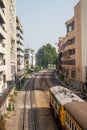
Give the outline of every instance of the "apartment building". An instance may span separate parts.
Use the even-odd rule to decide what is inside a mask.
[[[3,109],[3,112],[6,112],[6,108],[5,110],[6,106],[7,105],[2,102],[4,100],[4,96],[6,95],[4,95],[7,88],[6,77],[6,43],[7,45],[6,40],[6,25],[5,10],[5,5],[6,7],[5,2],[4,0],[0,0],[0,113],[1,113]],[[1,106],[2,104],[2,108]]]
[[[16,30],[17,44],[17,71],[16,80],[21,80],[24,76],[24,52],[23,39],[23,31],[21,23],[18,17],[16,17]]]
[[[61,73],[68,79],[69,79],[68,81],[73,83],[73,86],[77,87],[83,90],[87,90],[86,88],[87,86],[87,62],[86,58],[87,52],[87,44],[86,42],[87,38],[86,33],[87,35],[87,15],[86,17],[87,11],[87,0],[80,0],[74,8],[74,15],[71,19],[66,22],[66,27],[67,33],[63,40],[63,44],[61,50]]]
[[[5,49],[6,45],[6,30],[5,23],[6,25],[5,12],[5,2],[2,0],[0,2],[0,95],[2,95],[2,94],[5,90],[7,88],[6,81],[6,62],[5,64],[6,60],[5,58],[7,57],[5,57],[6,53],[6,47]]]
[[[14,83],[15,81],[15,75],[17,71],[17,58],[16,43],[16,0],[5,0],[6,4],[6,30],[7,34],[6,41],[7,42],[6,47],[6,73],[7,71],[6,76],[6,78],[8,86],[8,87]]]
[[[35,67],[35,51],[29,48],[30,49],[25,49],[24,52],[24,62],[25,70],[28,69],[32,69],[30,68]]]
[[[5,114],[8,106],[10,102],[10,95],[12,95],[14,91],[12,88],[13,88],[13,85],[15,81],[16,68],[17,64],[16,51],[16,0],[0,0],[0,95],[1,93],[0,98],[0,114]]]

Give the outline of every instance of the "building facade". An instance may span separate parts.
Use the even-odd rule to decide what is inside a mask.
[[[5,114],[7,110],[8,105],[9,107],[10,99],[10,95],[12,95],[14,91],[13,89],[13,85],[15,81],[15,75],[17,70],[16,68],[17,64],[16,51],[16,0],[0,0],[0,95],[1,93],[0,100],[0,114]]]
[[[16,35],[17,39],[16,37],[17,41],[17,71],[16,80],[21,80],[24,76],[24,51],[23,38],[23,31],[22,26],[18,17],[16,17]]]
[[[6,78],[8,85],[8,86],[14,82],[15,82],[15,75],[17,71],[17,58],[16,43],[16,0],[5,0],[6,4],[6,30],[7,34],[6,41],[7,42],[6,47],[6,67],[7,71],[6,69],[7,75],[6,73]]]
[[[69,79],[69,82],[72,82],[73,80],[73,85],[83,90],[85,89],[86,91],[87,83],[87,62],[86,58],[87,52],[86,50],[87,46],[86,40],[87,26],[87,15],[86,17],[87,9],[87,1],[85,0],[80,0],[74,8],[74,15],[71,19],[66,22],[66,26],[67,32],[66,36],[64,37],[64,41],[62,46],[61,55],[61,72],[65,77]]]
[[[2,94],[5,90],[7,88],[6,79],[6,25],[5,10],[5,4],[4,0],[1,0],[0,3],[0,95],[2,95]]]
[[[64,37],[59,37],[58,40],[58,63],[56,67],[57,69],[57,73],[60,74],[61,74],[61,59],[63,51],[62,53],[62,47],[64,43]]]
[[[25,70],[28,69],[32,69],[30,68],[35,67],[35,62],[36,64],[35,59],[35,51],[31,49],[25,49],[24,52],[24,62]]]

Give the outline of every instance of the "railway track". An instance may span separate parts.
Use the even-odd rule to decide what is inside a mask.
[[[48,92],[49,94],[49,89],[52,87],[57,85],[60,84],[56,78],[55,80],[54,73],[50,74],[51,73],[45,73],[41,75],[43,76],[42,77],[40,81],[38,82],[40,82],[41,90],[44,91],[45,95],[45,99],[46,98],[48,102],[50,102],[50,98]]]
[[[35,78],[34,78],[32,86],[31,86],[30,99],[31,112],[31,124],[32,130],[36,130],[35,117],[35,112],[33,106],[33,96],[34,84]]]
[[[35,78],[39,76],[40,75],[37,75],[34,77],[30,79],[25,88],[25,92],[23,100],[23,106],[24,106],[21,111],[20,116],[21,114],[20,123],[19,129],[22,130],[41,130],[41,129],[43,130],[43,128],[38,128],[41,127],[37,124],[40,122],[39,117],[39,113],[44,116],[42,112],[41,113],[39,109],[34,107],[34,105],[35,107],[37,103],[35,101],[35,93],[37,96],[37,92],[38,90],[40,94],[43,95],[44,98],[48,105],[50,102],[49,93],[49,89],[54,83],[53,84],[50,78],[49,74],[43,74],[42,73],[41,78]],[[45,115],[49,117],[51,115],[47,114]],[[48,109],[47,111],[46,109],[46,113],[49,113]],[[49,77],[49,81],[47,77],[47,75]],[[49,127],[50,129],[51,130],[51,127]],[[37,82],[34,81],[38,80],[37,81]],[[55,127],[57,127],[56,125]],[[56,130],[56,128],[54,129]],[[45,113],[45,110],[44,111]],[[42,121],[41,122],[42,124]]]
[[[33,107],[33,93],[34,85],[35,77],[33,78],[31,78],[27,84],[25,88],[25,92],[23,101],[24,107],[21,113],[22,115],[20,124],[23,124],[21,126],[21,130],[36,130],[35,119],[34,120],[35,116],[35,115]]]

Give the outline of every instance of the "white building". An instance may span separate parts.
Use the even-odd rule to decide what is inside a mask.
[[[15,80],[15,76],[17,69],[17,63],[16,46],[16,0],[0,0],[0,95],[1,93],[0,98],[0,114],[5,114],[9,103],[10,103],[10,95],[12,95],[14,91],[13,87]]]
[[[16,52],[17,54],[16,47],[16,0],[5,0],[6,4],[6,30],[7,34],[6,41],[7,42],[6,47],[6,65],[7,71],[6,69],[7,74],[6,72],[6,77],[8,85],[8,87],[10,82],[12,84],[15,80],[15,75],[17,71],[17,56]]]
[[[25,49],[24,54],[24,59],[25,69],[32,69],[30,68],[35,67],[35,51],[29,48],[30,49]]]
[[[16,32],[17,46],[17,73],[16,80],[19,80],[23,78],[24,76],[24,52],[23,39],[23,31],[21,23],[18,17],[16,17]]]
[[[5,11],[5,2],[2,0],[0,0],[0,95],[3,93],[7,86],[6,83],[6,61],[5,57],[6,53],[6,47],[5,49],[6,45],[6,29],[5,24],[6,26],[5,22],[6,24]]]

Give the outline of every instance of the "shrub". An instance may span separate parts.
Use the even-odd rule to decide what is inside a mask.
[[[60,74],[59,77],[59,79],[64,81],[64,75]]]
[[[11,111],[11,105],[10,102],[7,108],[8,111]]]

